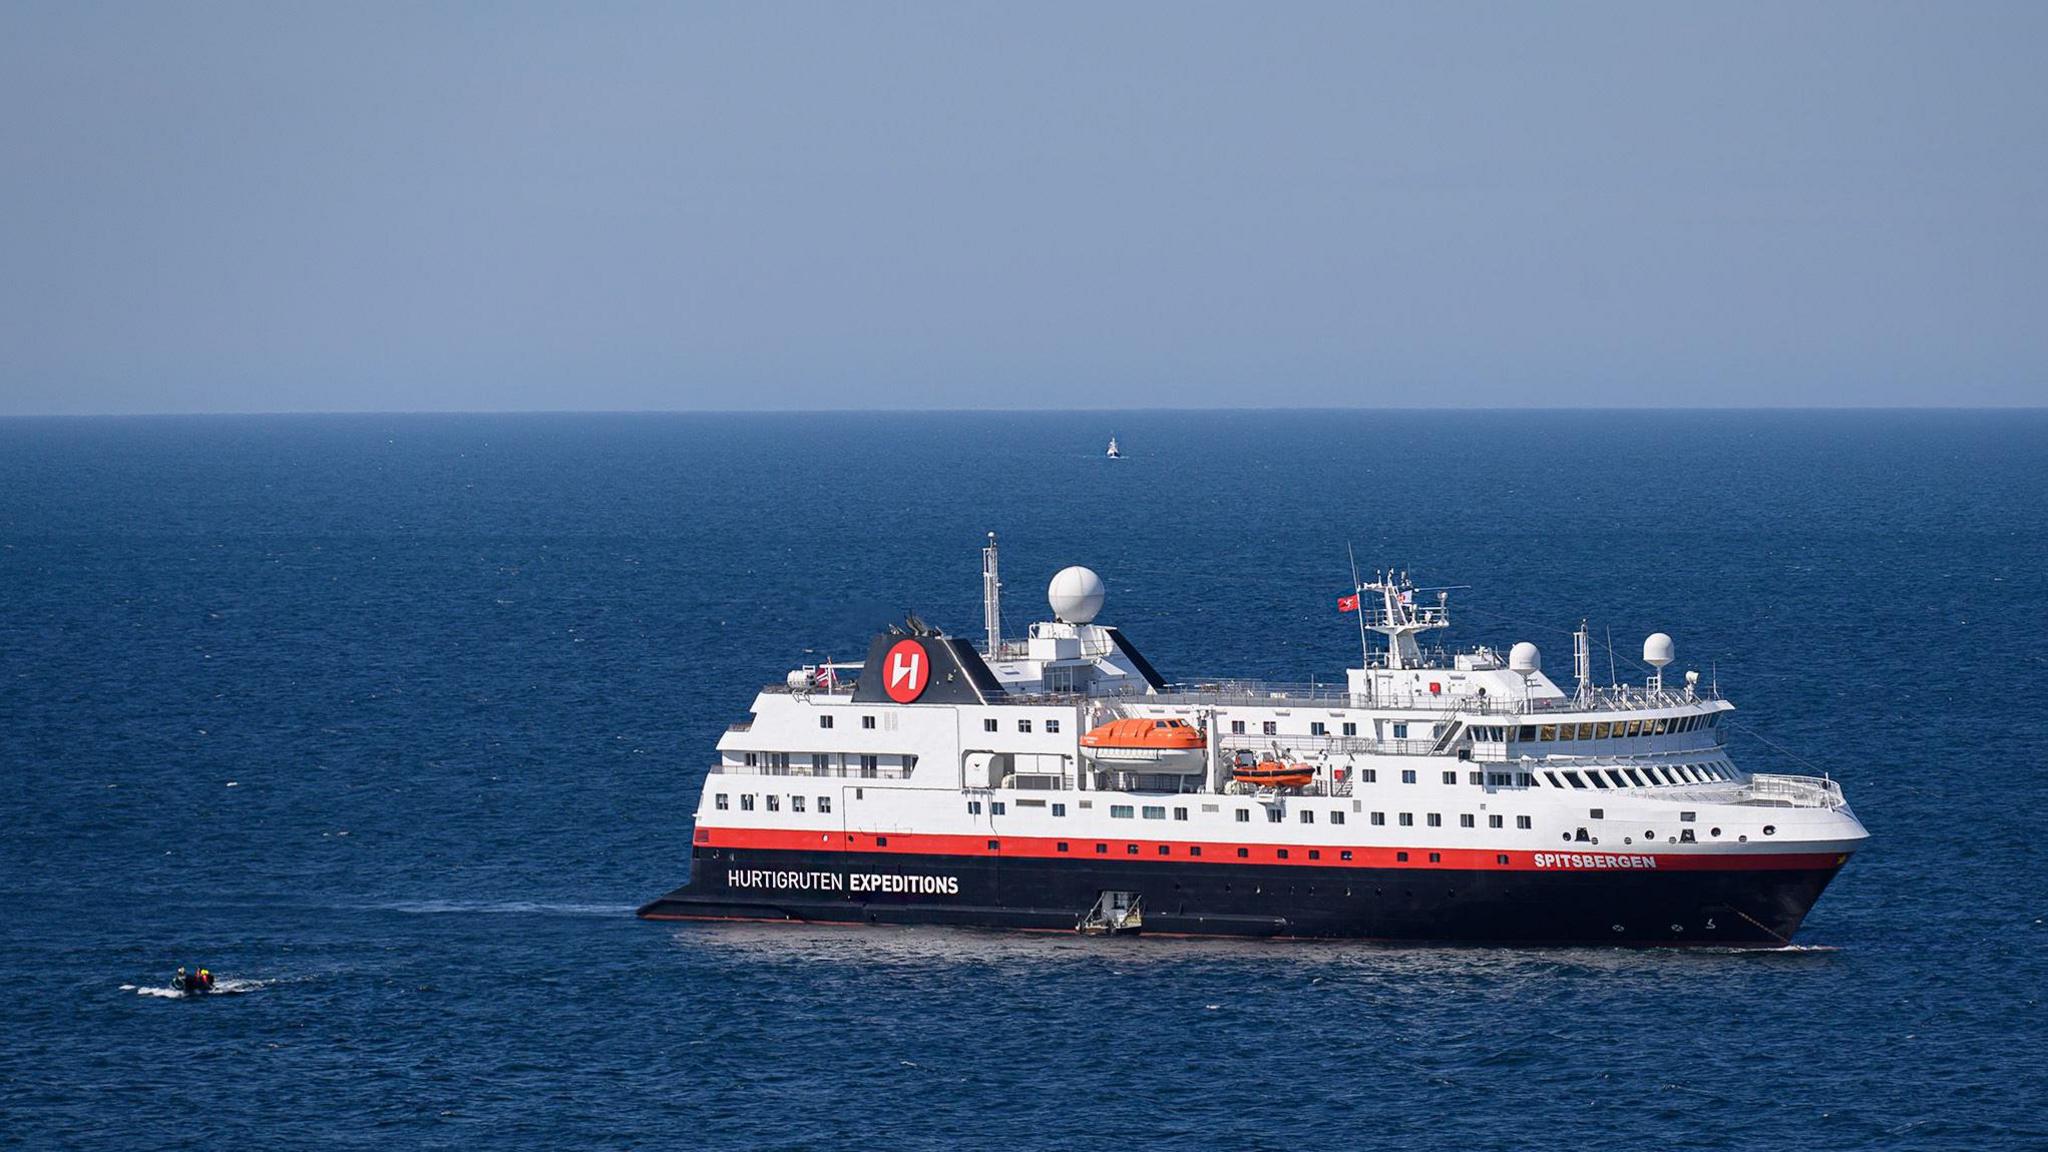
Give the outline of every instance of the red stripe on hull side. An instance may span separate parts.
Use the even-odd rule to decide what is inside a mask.
[[[1585,844],[1567,844],[1555,850],[1493,849],[1271,844],[1173,840],[954,835],[918,833],[839,833],[802,830],[699,827],[692,840],[697,847],[768,850],[881,853],[920,856],[1075,859],[1111,858],[1179,863],[1284,865],[1310,867],[1394,868],[1403,867],[1497,871],[1778,871],[1835,868],[1846,862],[1849,853],[1688,853],[1601,849]]]

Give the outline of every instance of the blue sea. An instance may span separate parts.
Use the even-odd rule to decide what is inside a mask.
[[[2048,884],[2042,847],[2048,828],[2048,413],[1663,411],[1010,414],[375,416],[0,420],[0,940],[13,992],[0,1000],[0,1144],[29,1148],[1327,1148],[2041,1148],[2048,1145]],[[1809,917],[1797,951],[1458,950],[1374,945],[1078,938],[936,929],[653,925],[630,910],[686,879],[693,805],[720,731],[795,664],[859,656],[870,628],[906,610],[970,635],[980,627],[978,547],[1000,533],[1011,628],[1037,617],[1050,573],[1080,562],[1108,580],[1105,610],[1170,678],[1223,674],[1334,680],[1357,655],[1345,556],[1451,586],[1455,644],[1538,642],[1550,673],[1569,681],[1572,627],[1590,620],[1598,677],[1628,676],[1650,630],[1737,702],[1736,757],[1751,769],[1833,774],[1874,836]],[[191,1003],[154,995],[178,965],[208,965],[244,994]],[[1101,458],[1114,432],[1131,458]]]

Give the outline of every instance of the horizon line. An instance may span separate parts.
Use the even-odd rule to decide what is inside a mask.
[[[1394,412],[1493,413],[1623,413],[1696,412],[1733,413],[2048,412],[2048,403],[2012,404],[1764,405],[1353,405],[1219,405],[1103,407],[999,407],[897,406],[786,408],[577,408],[265,409],[184,411],[180,410],[0,413],[0,420],[200,419],[205,418],[448,416],[735,416],[972,415],[1203,413],[1369,413]]]

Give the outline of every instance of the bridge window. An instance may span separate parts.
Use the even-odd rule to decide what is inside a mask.
[[[1563,774],[1566,781],[1575,789],[1583,789],[1587,786],[1576,772],[1567,770]]]

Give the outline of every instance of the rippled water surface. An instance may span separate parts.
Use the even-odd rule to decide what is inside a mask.
[[[2048,739],[2048,415],[1684,413],[375,417],[0,421],[0,936],[18,986],[0,1005],[0,1142],[34,1147],[1221,1146],[2017,1148],[2048,1145],[2042,828]],[[963,633],[978,628],[980,535],[1002,532],[1012,629],[1036,614],[1051,571],[1086,562],[1109,580],[1106,610],[1166,673],[1338,678],[1358,641],[1331,603],[1347,582],[1343,550],[1452,585],[1456,643],[1536,641],[1561,680],[1581,616],[1626,659],[1657,628],[1739,705],[1734,752],[1750,768],[1833,773],[1875,836],[1810,916],[1796,952],[1497,951],[1016,935],[945,930],[648,925],[629,910],[684,879],[693,801],[719,732],[791,665],[861,652],[868,627],[906,608]],[[195,1003],[156,995],[177,965],[207,963],[242,994]],[[1113,430],[1132,459],[1098,458]]]

